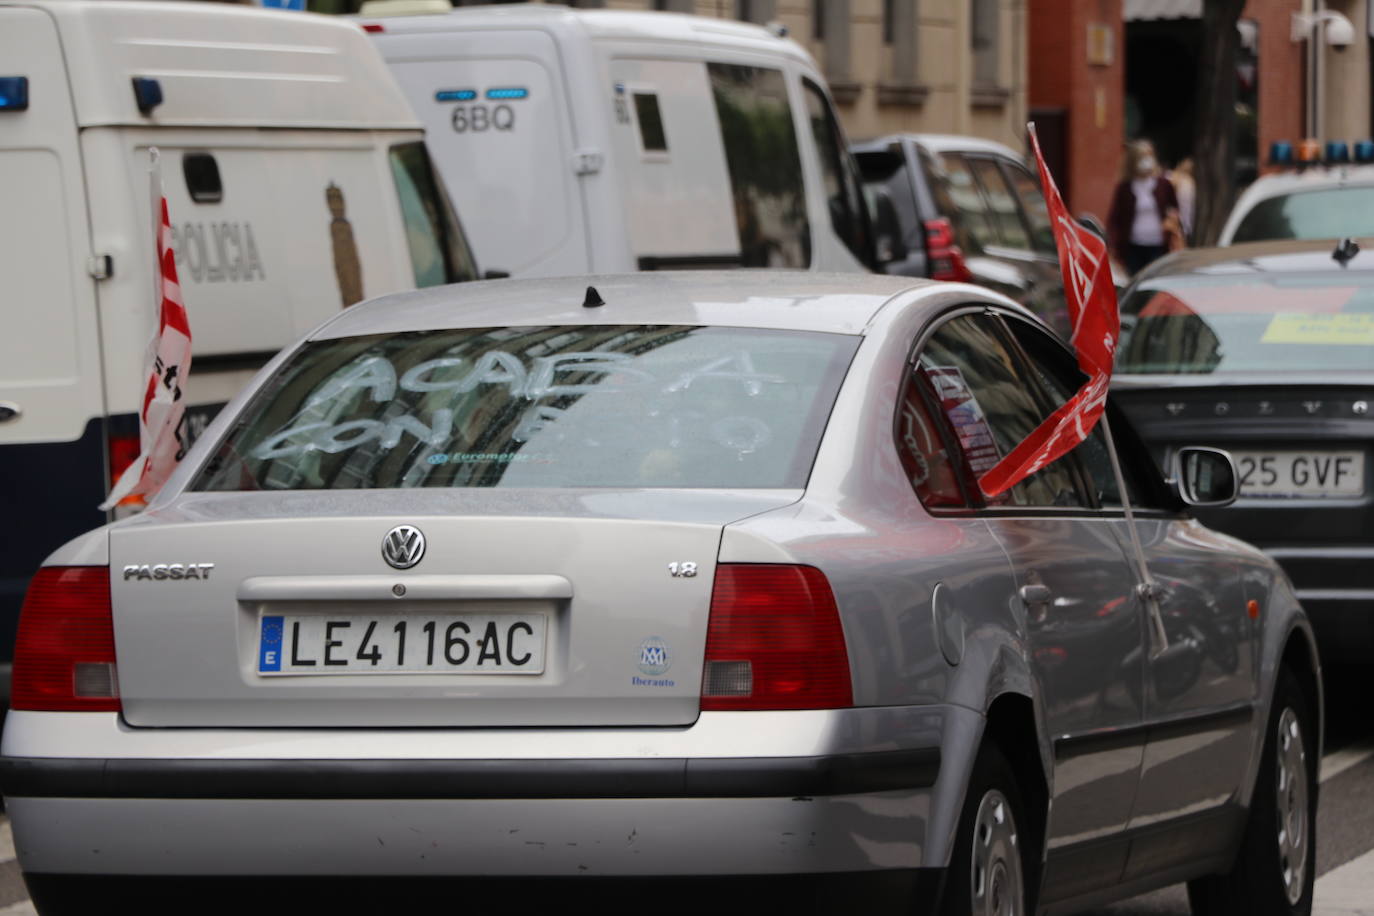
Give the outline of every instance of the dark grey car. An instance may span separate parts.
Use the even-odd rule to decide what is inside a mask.
[[[1161,462],[1181,445],[1211,445],[1225,448],[1235,456],[1240,477],[1240,499],[1228,508],[1198,512],[1204,522],[1261,546],[1284,566],[1315,625],[1325,660],[1368,663],[1374,656],[1374,501],[1368,473],[1374,423],[1374,252],[1337,251],[1334,241],[1255,243],[1185,252],[1158,263],[1136,279],[1122,300],[1123,336],[1113,393]]]
[[[928,134],[898,134],[850,145],[862,174],[874,218],[880,269],[889,274],[974,282],[1005,294],[1028,307],[1067,339],[1069,327],[1056,248],[1039,180],[1012,149],[999,143],[969,136]]]

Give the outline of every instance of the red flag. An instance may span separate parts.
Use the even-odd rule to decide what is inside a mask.
[[[191,364],[191,335],[188,318],[182,299],[172,245],[168,205],[164,195],[159,194],[160,220],[156,241],[159,270],[159,327],[149,354],[150,364],[140,417],[141,454],[120,477],[101,509],[107,510],[129,496],[153,495],[169,477],[184,454],[188,445],[183,428],[185,402],[182,389]]]
[[[1070,340],[1080,368],[1089,378],[1076,394],[1046,419],[1021,443],[979,478],[979,486],[987,497],[998,495],[1068,452],[1088,437],[1104,410],[1120,328],[1119,313],[1105,241],[1070,217],[1042,156],[1033,123],[1028,129],[1058,250],[1072,332]]]

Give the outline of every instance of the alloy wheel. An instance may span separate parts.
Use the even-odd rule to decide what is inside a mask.
[[[1282,879],[1289,904],[1296,905],[1304,893],[1310,834],[1308,822],[1309,810],[1308,798],[1309,782],[1305,747],[1298,716],[1291,707],[1285,707],[1279,718],[1276,739],[1276,778],[1279,860]]]
[[[1000,791],[993,789],[983,794],[974,825],[971,875],[971,911],[978,916],[1022,916],[1024,886],[1016,826],[1008,800]]]

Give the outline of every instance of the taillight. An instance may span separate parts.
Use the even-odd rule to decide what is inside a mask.
[[[382,33],[386,30],[383,25],[379,23],[364,23],[361,27],[366,33]]]
[[[965,282],[973,280],[972,275],[965,262],[962,250],[955,242],[952,224],[945,218],[937,218],[924,221],[923,226],[925,234],[929,277],[933,279]]]
[[[834,595],[824,575],[816,567],[785,565],[720,564],[716,569],[706,647],[701,706],[702,710],[768,710],[838,708],[853,705],[848,655]]]
[[[138,432],[131,435],[109,435],[107,439],[109,473],[109,486],[113,487],[125,471],[141,454],[141,441]],[[121,500],[119,506],[129,506],[142,507],[146,501],[142,495],[132,495]]]
[[[109,572],[108,567],[42,567],[31,580],[21,611],[13,661],[11,705],[15,710],[71,711],[119,711]]]

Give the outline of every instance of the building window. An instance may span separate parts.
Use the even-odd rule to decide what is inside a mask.
[[[898,86],[914,86],[917,82],[917,39],[918,23],[917,0],[884,0],[884,40],[891,48],[891,83]]]
[[[774,17],[775,0],[735,0],[735,15],[738,20],[757,23],[766,23]]]
[[[999,0],[971,0],[971,36],[973,63],[973,82],[975,86],[986,87],[996,86],[999,82],[999,68],[998,49],[1000,17]]]
[[[825,0],[812,0],[811,8],[812,16],[812,35],[815,40],[823,40],[826,38],[825,17]]]

